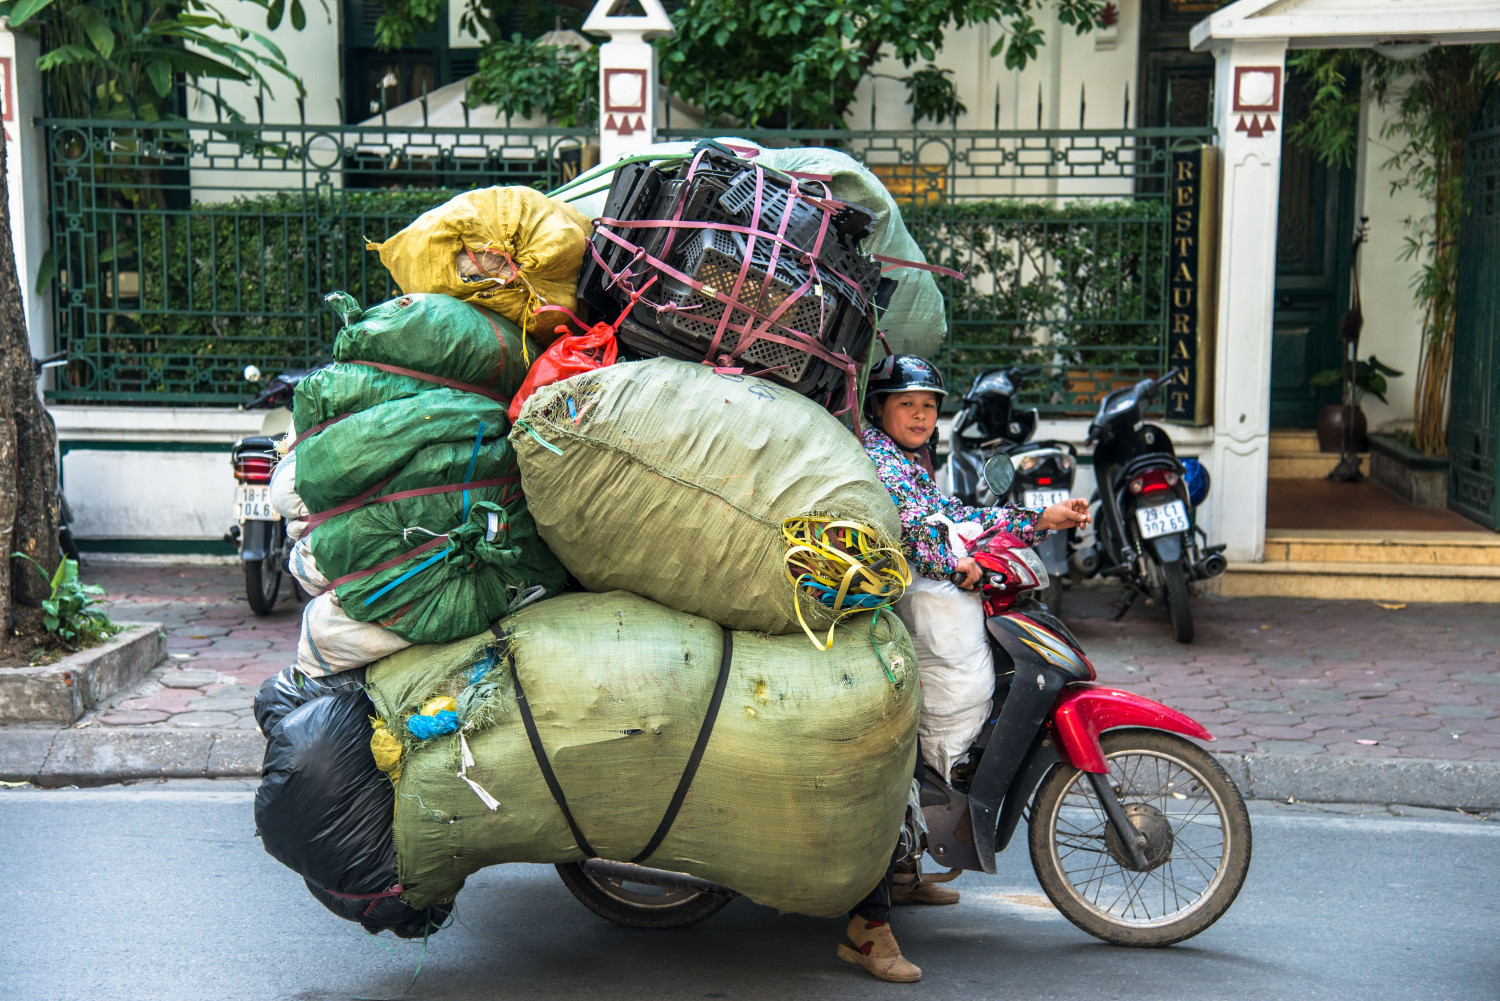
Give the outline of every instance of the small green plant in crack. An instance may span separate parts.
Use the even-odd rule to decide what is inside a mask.
[[[51,589],[50,597],[42,602],[43,622],[47,631],[55,635],[66,648],[75,651],[101,642],[119,633],[124,628],[115,623],[102,605],[103,589],[96,585],[85,585],[78,579],[78,561],[64,558],[49,581]],[[44,579],[48,579],[45,571],[35,559],[23,553],[13,553],[12,557],[18,557],[32,564]]]

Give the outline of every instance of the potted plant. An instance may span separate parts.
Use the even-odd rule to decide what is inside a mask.
[[[1359,404],[1366,394],[1373,395],[1383,403],[1387,403],[1385,394],[1388,388],[1388,378],[1400,377],[1403,373],[1381,362],[1372,354],[1368,359],[1356,361],[1352,368],[1352,384],[1344,387],[1343,399],[1352,399],[1352,409],[1341,403],[1329,403],[1321,410],[1317,423],[1317,434],[1320,450],[1326,452],[1339,452],[1342,444],[1346,409],[1352,410],[1354,450],[1359,453],[1367,450],[1367,419]],[[1310,395],[1316,395],[1318,390],[1341,383],[1350,374],[1348,366],[1322,370],[1311,377],[1308,383]]]

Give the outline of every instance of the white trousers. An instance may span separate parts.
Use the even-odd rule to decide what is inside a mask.
[[[919,726],[924,761],[946,779],[953,764],[964,755],[988,718],[994,692],[994,666],[986,634],[982,596],[976,591],[966,591],[949,582],[916,577],[894,609],[910,632],[918,661],[922,690],[922,703]]]

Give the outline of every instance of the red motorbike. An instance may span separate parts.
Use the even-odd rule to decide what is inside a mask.
[[[909,810],[898,851],[908,865],[930,860],[947,869],[996,873],[996,855],[1007,847],[1023,815],[1028,820],[1031,861],[1044,892],[1061,913],[1081,929],[1114,945],[1164,947],[1200,933],[1225,913],[1243,885],[1251,857],[1251,825],[1243,799],[1231,777],[1193,740],[1212,741],[1211,733],[1187,716],[1152,700],[1095,683],[1096,671],[1067,627],[1030,595],[1048,586],[1048,572],[1037,553],[1010,533],[992,530],[970,547],[984,574],[981,584],[997,678],[992,716],[949,781],[918,761],[920,816]],[[570,890],[598,914],[637,928],[689,924],[721,908],[734,894],[693,877],[614,862],[596,860],[557,866]],[[984,474],[995,496],[1006,497],[1015,471],[1003,453],[987,461]]]

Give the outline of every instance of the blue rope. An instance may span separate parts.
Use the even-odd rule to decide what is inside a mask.
[[[471,455],[463,482],[471,482],[486,425],[481,421],[475,438]],[[469,490],[465,489],[462,493],[462,511],[461,524],[467,522],[470,501]]]
[[[415,568],[403,574],[377,591],[363,602],[364,606],[368,606],[399,585],[443,559],[447,555],[454,551],[452,545],[434,555]]]

